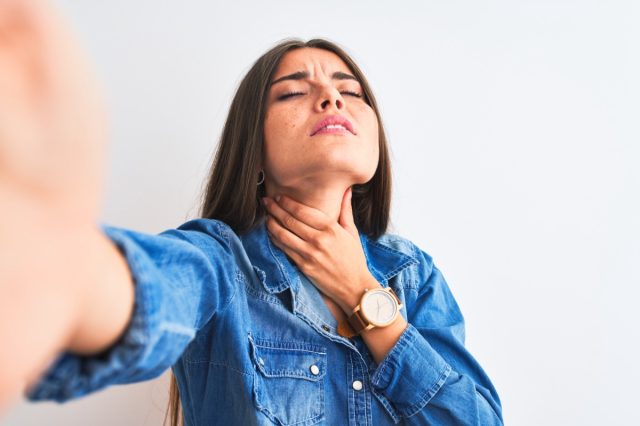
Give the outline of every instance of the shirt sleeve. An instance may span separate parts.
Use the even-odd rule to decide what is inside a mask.
[[[406,295],[408,325],[397,342],[381,363],[375,367],[371,379],[374,391],[382,395],[381,400],[396,423],[422,425],[426,424],[487,425],[503,425],[501,405],[497,392],[483,369],[464,346],[465,333],[463,316],[441,272],[433,264],[430,256],[418,249],[420,260],[419,270],[417,275],[420,285],[415,291],[410,289]]]
[[[155,235],[104,225],[99,225],[105,235],[111,239],[126,259],[135,285],[135,302],[132,316],[124,332],[112,346],[99,354],[80,355],[69,352],[61,353],[49,366],[36,383],[26,391],[25,396],[29,401],[50,400],[61,402],[80,397],[112,385],[144,381],[157,377],[176,362],[195,335],[213,316],[227,308],[234,294],[234,259],[229,237],[232,233],[225,223],[211,220],[199,219]]]

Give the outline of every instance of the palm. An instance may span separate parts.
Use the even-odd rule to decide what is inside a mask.
[[[102,190],[104,136],[103,116],[97,91],[80,53],[57,16],[45,3],[28,0],[3,0],[0,4],[0,193],[19,194],[76,217],[89,220],[97,217]]]

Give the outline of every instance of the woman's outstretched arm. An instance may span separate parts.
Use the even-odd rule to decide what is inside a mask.
[[[155,378],[177,361],[199,329],[231,303],[236,289],[235,253],[243,247],[227,224],[211,220],[195,220],[157,235],[97,224],[102,196],[105,136],[101,102],[87,67],[61,20],[43,0],[1,0],[0,5],[0,412],[22,393],[31,401],[52,400],[63,402],[117,384],[132,383]]]
[[[124,328],[130,316],[133,302],[132,282],[125,262],[115,247],[99,230],[95,223],[100,209],[105,139],[102,103],[89,69],[62,20],[44,0],[1,0],[0,5],[0,410],[19,394],[27,383],[33,381],[55,354],[63,349],[86,353],[99,351],[115,340]]]
[[[64,224],[51,218],[35,219],[41,212],[24,213],[23,218],[5,222],[0,226],[2,234],[0,247],[0,343],[0,409],[7,406],[38,379],[40,375],[57,354],[65,350],[80,354],[99,353],[114,343],[122,333],[130,319],[134,300],[134,289],[127,265],[116,247],[95,227],[79,227],[75,224]],[[13,199],[10,205],[3,201],[2,205],[15,207],[18,203]]]

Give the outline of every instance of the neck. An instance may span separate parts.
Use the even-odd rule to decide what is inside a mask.
[[[277,195],[285,195],[303,204],[321,211],[333,220],[337,222],[340,214],[342,200],[346,191],[352,184],[352,182],[342,181],[335,181],[330,183],[324,182],[309,182],[302,185],[295,186],[279,186],[272,182],[266,181],[266,192],[268,197],[274,197]]]

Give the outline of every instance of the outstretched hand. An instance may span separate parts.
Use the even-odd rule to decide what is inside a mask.
[[[98,217],[102,190],[105,136],[102,102],[91,72],[74,39],[58,14],[46,1],[30,0],[1,0],[0,5],[0,198],[3,208],[2,219],[19,218],[23,212],[19,210],[30,204],[34,210],[47,211],[48,216],[58,211],[73,220],[92,221]]]
[[[277,200],[266,197],[263,200],[269,214],[266,223],[272,242],[289,256],[303,273],[314,283],[319,290],[337,303],[346,313],[350,313],[353,308],[359,301],[364,289],[372,287],[372,277],[368,269],[364,253],[353,217],[351,201],[352,192],[350,187],[343,196],[338,222],[330,219],[324,212],[300,203],[283,195]]]

